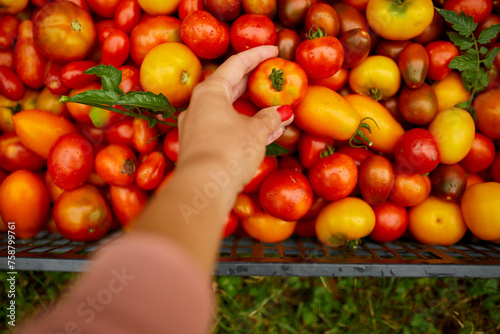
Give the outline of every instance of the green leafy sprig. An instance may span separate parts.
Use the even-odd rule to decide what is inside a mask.
[[[78,103],[108,110],[134,117],[141,118],[147,120],[151,129],[157,123],[166,124],[172,126],[176,126],[176,124],[158,120],[155,116],[160,114],[164,118],[178,119],[175,113],[176,109],[172,106],[167,98],[162,94],[155,94],[151,92],[133,91],[126,93],[119,87],[122,80],[122,72],[110,65],[108,66],[102,64],[97,66],[90,68],[83,73],[87,74],[100,76],[102,83],[102,90],[96,90],[92,89],[75,95],[71,97],[66,96],[62,96],[59,102],[69,102]],[[115,108],[117,105],[124,109]]]
[[[491,69],[494,60],[500,49],[498,47],[489,50],[484,45],[492,41],[500,31],[500,24],[493,25],[482,31],[476,39],[474,32],[478,25],[474,21],[472,16],[468,16],[462,11],[460,15],[453,11],[437,8],[436,9],[450,25],[456,31],[447,33],[450,39],[460,50],[465,51],[465,54],[456,57],[449,63],[449,68],[457,70],[461,73],[462,80],[467,91],[470,92],[470,100],[459,103],[456,107],[468,110],[475,119],[475,113],[472,107],[472,103],[476,94],[486,89],[489,83],[489,76],[486,69]]]

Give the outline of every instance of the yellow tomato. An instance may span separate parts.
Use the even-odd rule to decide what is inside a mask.
[[[454,202],[441,199],[435,196],[429,196],[425,201],[420,204],[409,209],[409,228],[412,234],[418,242],[425,244],[442,245],[450,245],[455,243],[462,239],[467,230],[467,226],[464,221],[462,213],[458,204]]]
[[[401,1],[389,0],[369,0],[366,10],[366,17],[369,25],[375,33],[386,39],[393,40],[407,40],[418,36],[431,24],[434,14],[434,8],[432,0],[405,0]]]
[[[370,234],[375,226],[375,215],[371,206],[361,199],[353,197],[347,197],[336,201],[332,202],[325,206],[318,215],[316,219],[316,223],[315,227],[318,238],[325,244],[332,247],[340,246],[350,240],[362,238]]]
[[[147,13],[151,15],[169,15],[175,13],[177,10],[181,1],[182,0],[138,0],[140,7]]]
[[[0,15],[9,14],[11,15],[15,15],[22,11],[27,7],[29,0],[0,0]]]
[[[483,240],[493,240],[500,239],[500,215],[498,214],[500,206],[500,183],[496,182],[487,182],[475,184],[466,189],[462,197],[461,203],[461,207],[464,218],[467,225],[473,234],[477,237]]]
[[[294,109],[294,121],[297,126],[306,131],[314,135],[340,140],[347,140],[355,133],[361,119],[354,109],[347,103],[341,95],[326,87],[320,86],[309,85],[306,94],[299,104]]]
[[[198,58],[186,45],[179,43],[165,43],[157,46],[148,52],[141,65],[140,72],[140,81],[142,86],[145,91],[150,91],[156,94],[163,93],[174,107],[179,107],[183,106],[187,103],[196,84],[200,81],[201,75],[201,64]]]
[[[470,97],[470,93],[465,90],[461,76],[456,72],[451,72],[448,76],[441,80],[435,82],[432,86],[435,92],[437,98],[438,104],[438,111],[444,110],[453,107],[459,103],[464,101],[468,101]]]
[[[371,134],[364,128],[362,129],[363,133],[373,142],[371,148],[382,153],[393,153],[395,144],[403,134],[405,132],[402,126],[397,122],[389,111],[381,104],[368,97],[357,94],[354,94],[343,97],[353,108],[357,112],[361,119],[368,117],[374,120],[368,119],[363,121],[370,126]]]
[[[401,83],[401,75],[398,65],[391,58],[377,55],[375,56],[371,56],[366,59],[359,65],[351,69],[349,76],[349,85],[354,92],[367,96],[375,100],[385,99],[394,96],[399,90]]]
[[[449,108],[438,113],[434,119],[430,124],[428,129],[435,137],[441,157],[441,163],[446,164],[453,164],[458,162],[464,158],[471,149],[475,135],[475,124],[470,114],[465,110],[458,108]]]
[[[3,96],[0,96],[0,130],[4,132],[14,132],[14,126],[12,120],[12,116],[16,113],[22,110],[28,110],[35,109],[36,99],[37,101],[38,92],[34,90],[27,89],[25,94],[22,100],[17,101],[13,101],[8,99]]]

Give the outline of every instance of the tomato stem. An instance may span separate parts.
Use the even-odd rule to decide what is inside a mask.
[[[362,132],[362,128],[366,128],[371,135],[371,130],[370,125],[365,122],[364,121],[368,119],[373,121],[377,127],[379,129],[378,125],[374,119],[370,117],[366,117],[361,120],[359,125],[357,129],[354,133],[349,140],[349,144],[350,146],[355,148],[359,148],[363,147],[363,148],[367,149],[367,146],[363,143],[365,143],[369,146],[373,146],[373,142],[369,140],[369,138]]]
[[[323,29],[325,28],[319,26],[313,25],[313,27],[311,27],[308,33],[308,38],[312,40],[313,39],[324,37],[328,36],[327,35],[326,29]]]
[[[183,84],[186,84],[189,80],[189,74],[185,71],[184,70],[181,74],[180,78],[180,82]]]
[[[282,92],[282,86],[284,83],[283,74],[283,70],[279,69],[277,71],[275,67],[274,69],[273,67],[272,72],[269,76],[270,79],[272,83],[273,88],[280,92],[281,90]]]
[[[76,18],[72,20],[70,24],[71,28],[75,31],[80,31],[82,30],[82,26],[78,19],[77,20]]]
[[[369,97],[375,100],[375,101],[379,101],[382,97],[382,95],[381,91],[377,88],[371,88],[368,93]]]
[[[324,158],[335,153],[335,149],[329,144],[326,144],[326,146],[320,153],[320,158]]]

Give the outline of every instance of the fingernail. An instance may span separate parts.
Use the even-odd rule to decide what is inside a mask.
[[[283,122],[284,122],[290,118],[293,114],[293,108],[288,105],[284,105],[276,109],[280,115],[282,123]]]

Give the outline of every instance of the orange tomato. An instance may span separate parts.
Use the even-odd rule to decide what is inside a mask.
[[[454,107],[457,104],[464,101],[468,101],[470,97],[470,93],[466,90],[461,77],[459,73],[451,71],[444,79],[435,82],[432,86],[436,95],[438,104],[438,109],[439,111]]]
[[[351,240],[362,238],[370,234],[375,226],[375,215],[373,210],[369,204],[359,198],[353,197],[347,197],[336,201],[332,202],[325,206],[318,215],[316,221],[316,234],[321,241],[328,246],[333,247],[339,246]]]
[[[466,189],[462,197],[461,203],[461,207],[465,222],[473,234],[477,237],[483,240],[493,240],[500,239],[500,215],[497,213],[500,206],[500,183],[496,182],[486,182],[473,185]]]
[[[247,233],[252,237],[262,242],[271,243],[279,242],[284,240],[291,236],[296,226],[296,221],[291,222],[280,219],[258,210],[253,216],[241,220],[242,226]]]
[[[429,196],[431,189],[431,182],[429,176],[425,176],[418,174],[409,175],[396,173],[394,179],[394,186],[390,195],[390,200],[399,205],[405,207],[411,207],[421,203]]]
[[[156,94],[163,93],[174,107],[178,107],[182,106],[188,102],[194,88],[201,78],[201,64],[198,58],[186,45],[179,43],[164,43],[153,48],[145,57],[140,69],[140,79],[142,87],[146,91],[150,91]]]
[[[50,149],[60,136],[68,133],[77,132],[77,130],[73,124],[63,117],[46,111],[36,110],[24,110],[13,116],[14,127],[17,134],[21,141],[25,146],[46,159]]]
[[[459,205],[454,202],[441,199],[435,196],[429,196],[425,201],[409,210],[409,228],[412,234],[418,242],[425,244],[444,245],[452,245],[462,239],[466,232],[467,228]]]
[[[88,124],[92,124],[92,121],[90,117],[90,112],[92,107],[87,105],[76,103],[70,102],[66,102],[65,104],[72,118],[79,122],[82,122]],[[80,89],[72,90],[69,96],[73,96],[91,89],[100,89],[101,87],[100,83],[94,82]]]
[[[390,112],[381,104],[368,97],[357,94],[354,94],[343,97],[358,114],[361,119],[368,117],[374,119],[372,120],[368,119],[363,122],[367,123],[371,129],[371,135],[367,129],[362,129],[363,133],[373,142],[371,148],[381,153],[393,153],[395,144],[403,134],[405,132],[400,123],[396,121]]]
[[[66,116],[67,112],[66,104],[58,102],[62,95],[55,95],[51,93],[47,86],[41,90],[36,100],[35,107],[34,109],[43,110],[49,111],[57,115],[61,115]]]

